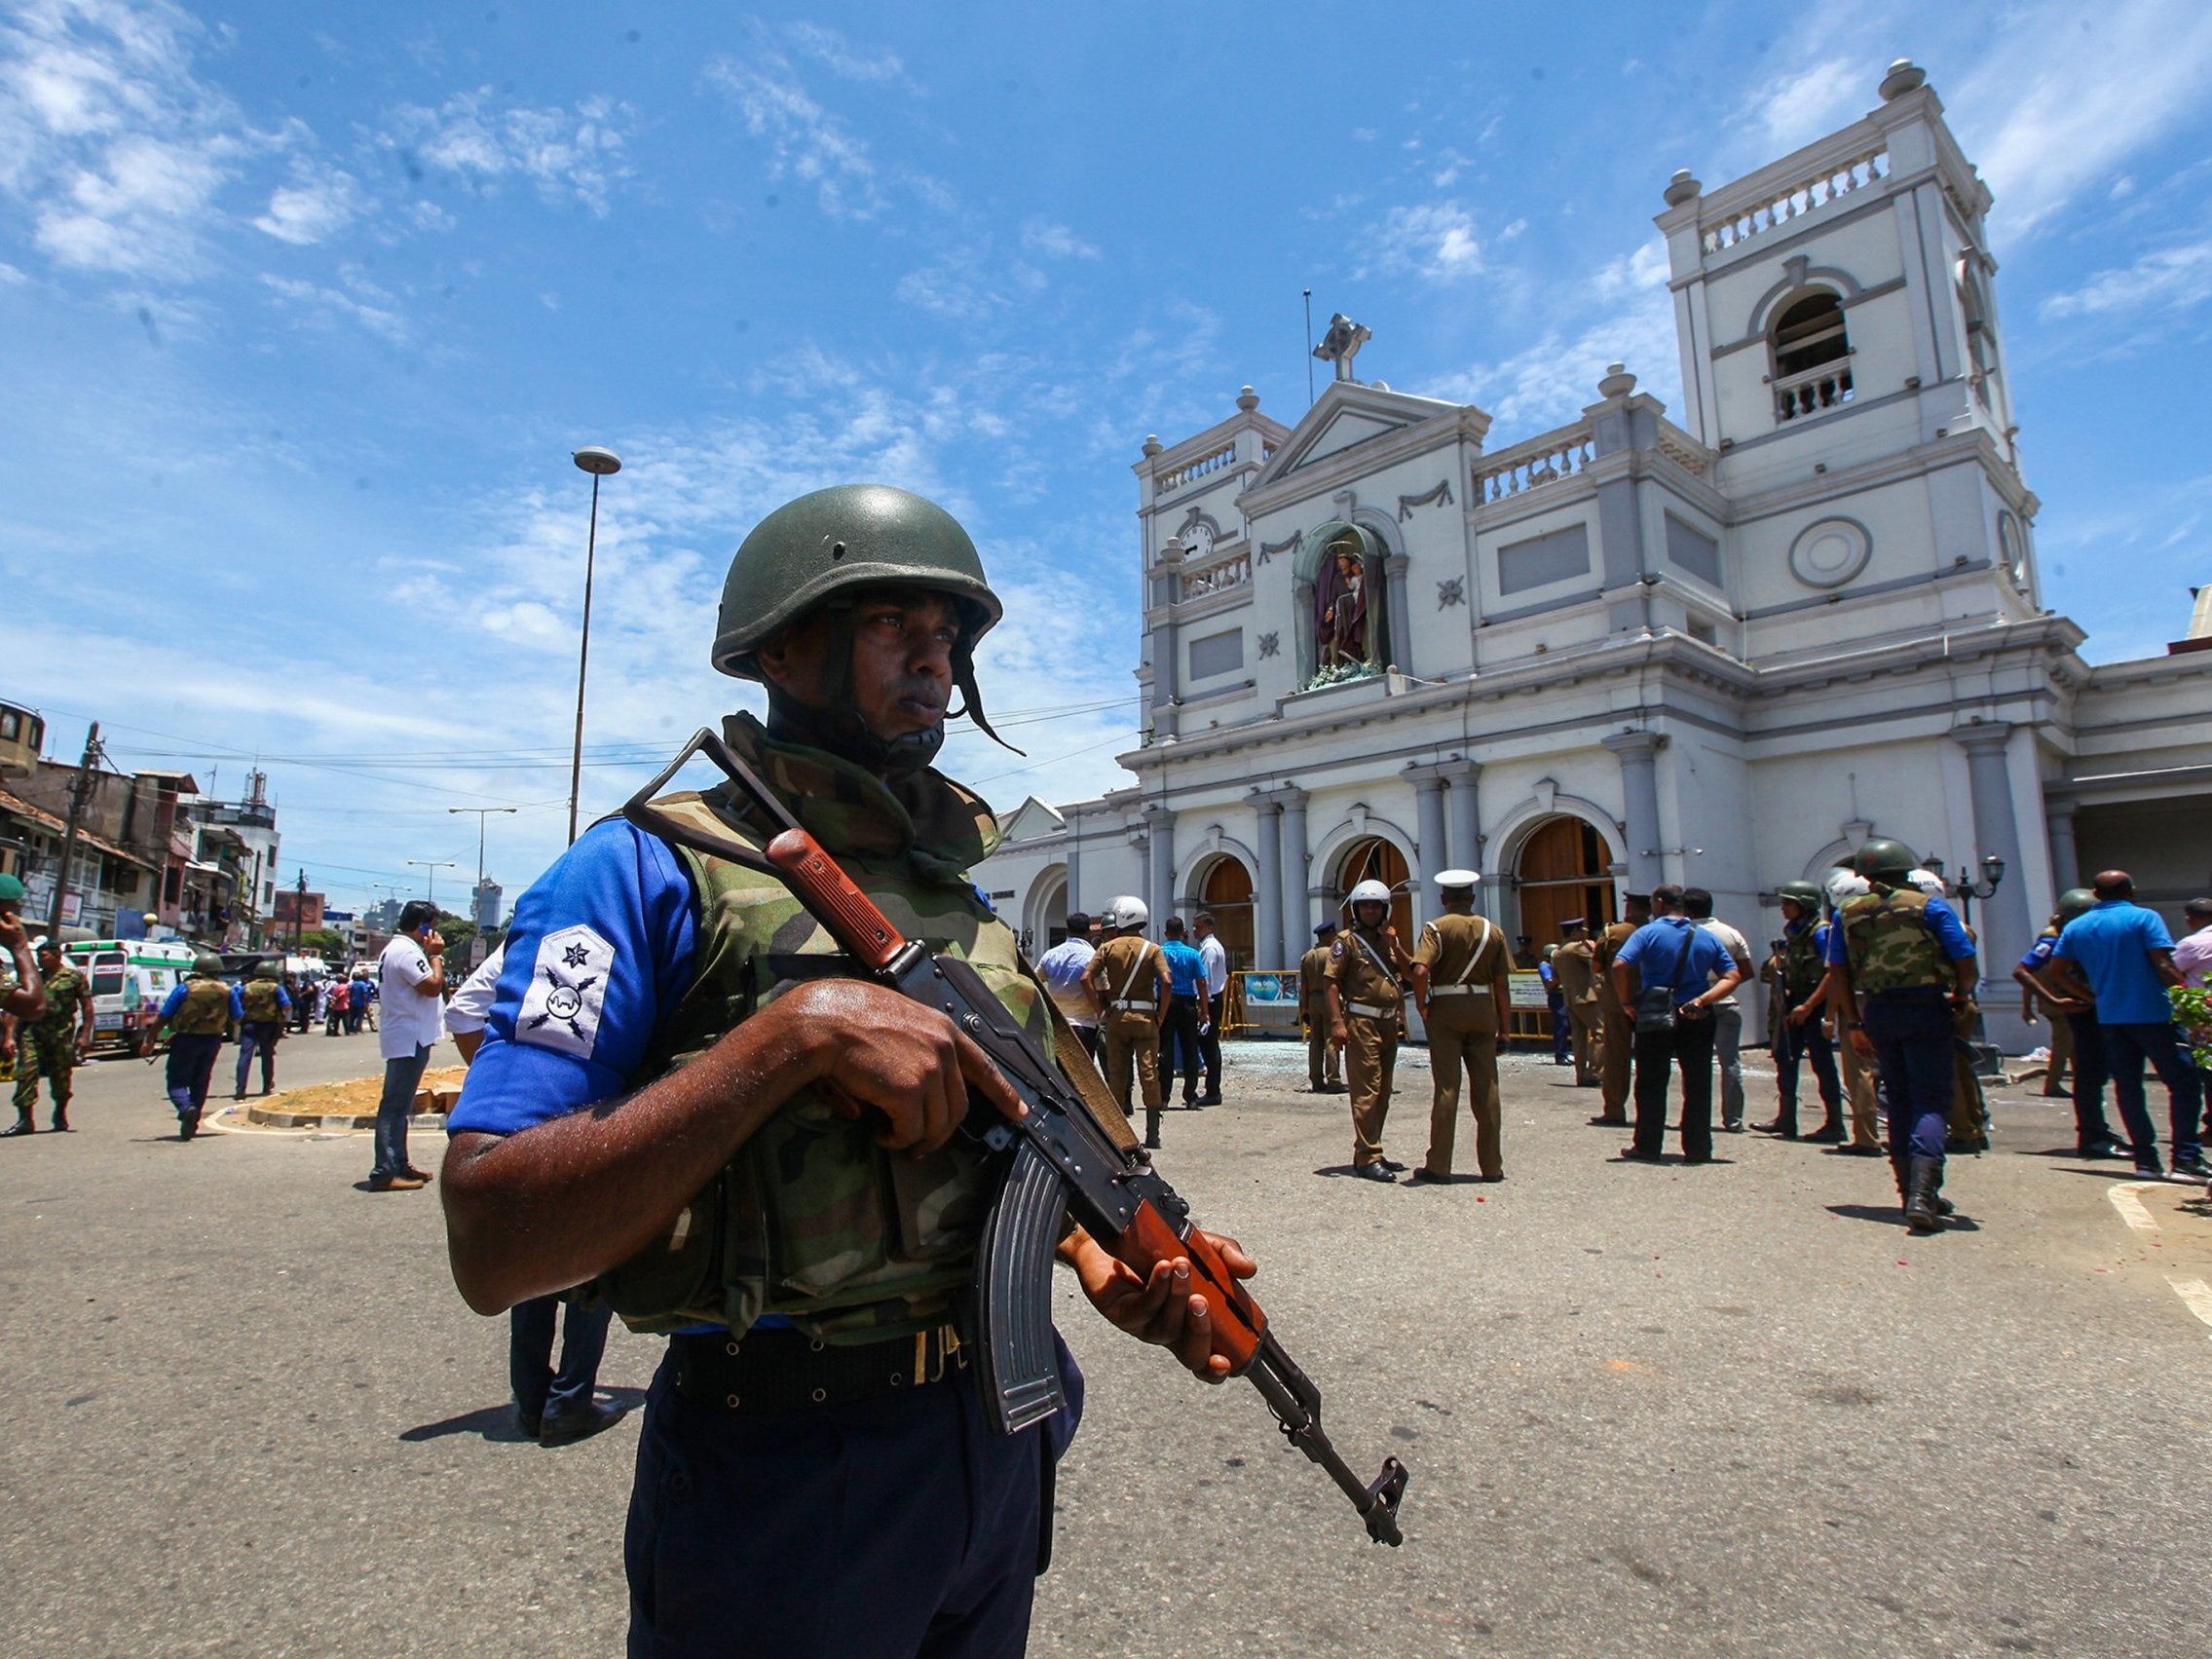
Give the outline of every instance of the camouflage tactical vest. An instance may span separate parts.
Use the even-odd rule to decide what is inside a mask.
[[[49,1042],[68,1037],[80,1022],[82,1007],[92,999],[89,985],[81,973],[65,964],[43,981],[47,1000],[45,1013],[36,1021],[28,1022],[28,1028],[34,1036]]]
[[[257,979],[248,982],[240,990],[245,1021],[261,1023],[277,1022],[281,1019],[282,1010],[279,999],[279,987],[272,981]]]
[[[659,1333],[706,1323],[742,1333],[764,1314],[783,1315],[816,1339],[846,1344],[891,1339],[945,1322],[972,1278],[976,1242],[994,1185],[978,1150],[959,1138],[922,1161],[877,1146],[871,1121],[842,1117],[811,1086],[783,1104],[679,1217],[670,1233],[600,1280],[598,1290],[633,1330]],[[1050,1046],[1043,996],[1019,968],[1016,937],[978,897],[963,873],[996,843],[996,823],[985,803],[931,772],[892,787],[831,755],[771,741],[748,715],[726,722],[726,736],[901,932],[967,960],[1015,1014]],[[697,897],[694,981],[663,1022],[633,1087],[688,1063],[750,1014],[806,979],[850,974],[849,961],[779,881],[734,863],[679,847]],[[762,847],[775,832],[727,788],[660,797],[660,810]]]
[[[1792,1003],[1801,1002],[1817,990],[1825,973],[1826,965],[1818,940],[1818,927],[1811,922],[1793,927],[1785,926],[1782,942],[1783,991]]]
[[[178,1036],[217,1035],[224,1033],[229,1026],[231,987],[220,979],[196,977],[188,980],[186,994],[173,1018],[173,1029]]]
[[[1926,920],[1927,895],[1912,889],[1889,889],[1877,886],[1874,891],[1847,901],[1839,911],[1836,924],[1844,928],[1855,992],[1865,994],[1946,987],[1954,981],[1946,958]]]

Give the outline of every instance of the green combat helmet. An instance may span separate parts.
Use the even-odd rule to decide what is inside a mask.
[[[281,978],[280,969],[274,961],[263,961],[254,968],[251,976],[255,979],[275,981]]]
[[[1891,886],[1903,885],[1910,874],[1919,867],[1919,860],[1909,848],[1897,841],[1885,838],[1873,838],[1862,844],[1853,855],[1849,866],[1858,875]]]
[[[962,712],[984,733],[1003,744],[984,715],[974,678],[974,646],[1000,619],[1003,607],[987,581],[977,549],[965,530],[941,507],[907,491],[880,484],[850,484],[810,492],[773,510],[745,537],[727,573],[712,654],[714,668],[736,677],[762,680],[754,653],[780,630],[817,606],[843,598],[848,613],[854,591],[865,587],[921,587],[951,596],[964,623],[951,660],[954,683],[965,704]],[[942,730],[883,744],[847,713],[840,717],[844,746],[881,747],[883,759],[927,765],[942,741]],[[832,675],[842,672],[850,693],[850,622],[833,637]]]
[[[2059,893],[2055,906],[2055,914],[2061,927],[2094,908],[2099,901],[2091,888],[2074,887]]]
[[[0,874],[0,904],[20,905],[25,898],[25,886],[19,879],[12,875]]]
[[[218,978],[222,977],[224,970],[222,960],[217,954],[202,954],[195,957],[193,971],[195,977]]]
[[[1795,903],[1808,914],[1817,916],[1821,906],[1821,889],[1812,882],[1797,880],[1782,883],[1776,888],[1778,899]]]

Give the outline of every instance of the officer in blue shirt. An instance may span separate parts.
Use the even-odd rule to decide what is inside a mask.
[[[2013,970],[2013,978],[2022,988],[2022,1019],[2031,1021],[2040,1006],[2051,1025],[2051,1057],[2044,1093],[2068,1092],[2074,1105],[2077,1127],[2077,1154],[2085,1159],[2133,1157],[2133,1149],[2114,1134],[2105,1113],[2104,1097],[2110,1075],[2095,1004],[2058,983],[2050,965],[2065,925],[2096,905],[2095,895],[2087,888],[2070,888],[2060,894],[2049,923]],[[2062,1090],[2051,1086],[2062,1071],[2069,1073]]]
[[[1201,1009],[1207,1005],[1207,976],[1202,953],[1187,942],[1181,918],[1171,917],[1164,923],[1161,952],[1170,971],[1171,997],[1162,1031],[1158,1081],[1163,1101],[1173,1092],[1178,1069],[1182,1073],[1182,1104],[1186,1109],[1199,1110],[1203,1058],[1201,1038]]]
[[[1712,1162],[1712,1073],[1715,1034],[1708,1008],[1735,990],[1743,975],[1719,938],[1680,914],[1686,890],[1675,883],[1655,886],[1651,895],[1652,918],[1622,946],[1610,968],[1619,1000],[1635,1015],[1634,1117],[1631,1145],[1620,1155],[1629,1161],[1661,1161],[1672,1070],[1679,1063],[1683,1083],[1681,1144],[1685,1163],[1705,1164]],[[1648,1004],[1638,999],[1647,992],[1652,994]]]
[[[2092,996],[2117,1105],[2131,1141],[2137,1176],[2162,1180],[2156,1135],[2146,1102],[2144,1068],[2147,1061],[2168,1090],[2174,1174],[2212,1180],[2202,1155],[2200,1121],[2203,1103],[2199,1076],[2177,1039],[2168,989],[2184,982],[2173,961],[2173,939],[2157,913],[2133,902],[2134,885],[2128,873],[2116,869],[2100,873],[2093,879],[2094,907],[2066,924],[2050,961],[2051,975],[2077,996]]]
[[[703,1256],[714,1283],[670,1295],[726,1315],[675,1330],[648,1400],[625,1544],[633,1653],[1013,1654],[1022,1650],[1048,1521],[1052,1463],[1073,1421],[1004,1437],[989,1432],[953,1325],[910,1322],[885,1340],[871,1336],[878,1310],[957,1305],[991,1169],[958,1131],[972,1092],[1012,1116],[1022,1106],[983,1053],[943,1015],[855,975],[775,885],[700,890],[734,870],[616,819],[594,825],[520,901],[486,1033],[454,1113],[442,1186],[456,1284],[484,1314],[596,1279],[634,1285]],[[974,644],[1001,614],[967,534],[934,504],[884,486],[848,486],[805,496],[768,515],[739,547],[726,582],[714,666],[769,687],[769,723],[732,716],[726,736],[870,896],[897,903],[925,938],[941,925],[1009,963],[1012,938],[966,890],[963,872],[995,833],[986,806],[930,769],[954,692],[987,734],[971,668]],[[1228,1375],[1182,1258],[1142,1279],[1075,1227],[1059,1252],[1102,1314],[1214,1381]],[[821,1170],[861,1183],[823,1237],[793,1229],[783,1206],[824,1194]],[[725,841],[746,829],[743,811],[712,795],[663,798],[720,823]],[[1223,1239],[1235,1272],[1254,1264]],[[774,1300],[779,1317],[745,1313]]]

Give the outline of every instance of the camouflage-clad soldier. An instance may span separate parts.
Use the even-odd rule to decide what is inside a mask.
[[[1588,919],[1570,916],[1559,924],[1564,938],[1551,958],[1554,979],[1563,999],[1570,1025],[1570,1038],[1577,1087],[1593,1087],[1601,1084],[1603,1058],[1602,1019],[1597,988],[1596,944],[1588,936]]]
[[[234,1099],[244,1100],[254,1055],[259,1054],[263,1097],[274,1091],[275,1052],[285,1027],[292,1000],[281,982],[280,968],[273,961],[259,964],[240,990],[243,1017],[241,1024]]]
[[[1844,902],[1830,930],[1827,960],[1840,974],[1840,1016],[1859,1056],[1877,1062],[1889,1107],[1890,1151],[1907,1225],[1917,1234],[1938,1231],[1949,1206],[1940,1198],[1954,1080],[1955,1006],[1970,1003],[1975,967],[1973,947],[1945,900],[1920,892],[1909,881],[1916,863],[1908,848],[1877,838],[1860,846],[1852,866],[1869,885],[1869,891]]]
[[[959,1337],[997,1167],[961,1128],[975,1090],[988,1110],[1018,1116],[1021,1103],[980,1048],[944,1014],[864,976],[780,883],[745,863],[779,827],[746,792],[721,785],[632,802],[624,817],[596,824],[519,901],[494,1003],[459,1104],[441,1182],[455,1279],[470,1305],[487,1314],[594,1279],[632,1328],[672,1333],[647,1403],[624,1547],[632,1653],[1018,1653],[1024,1645],[1055,1458],[1073,1429],[1070,1412],[1010,1436],[990,1431]],[[866,484],[814,492],[769,513],[736,551],[725,586],[713,665],[768,686],[768,722],[731,716],[726,741],[904,934],[963,958],[1031,1032],[1060,1037],[1049,994],[1022,968],[1015,938],[966,880],[997,839],[989,806],[933,769],[955,695],[987,735],[973,672],[974,645],[1001,615],[972,541],[944,509],[901,490]],[[1181,1257],[1141,1279],[1077,1227],[1058,1247],[1096,1308],[1209,1379],[1227,1375]],[[1089,1063],[1069,1034],[1055,1044],[1064,1067]],[[1254,1264],[1224,1240],[1234,1273]],[[1064,1348],[1068,1399],[1081,1396]]]
[[[1429,1037],[1433,1089],[1429,1147],[1422,1165],[1411,1174],[1413,1183],[1450,1181],[1459,1090],[1464,1070],[1477,1132],[1477,1163],[1483,1182],[1503,1182],[1497,1043],[1508,1023],[1510,959],[1502,934],[1488,920],[1472,912],[1478,873],[1454,869],[1436,876],[1443,912],[1421,928],[1412,960],[1413,993]]]
[[[1354,1135],[1353,1169],[1368,1178],[1391,1182],[1406,1166],[1382,1154],[1381,1136],[1389,1108],[1397,1052],[1403,1033],[1404,977],[1412,964],[1389,924],[1390,890],[1381,881],[1368,880],[1356,885],[1347,898],[1353,924],[1332,946],[1328,975],[1331,1040],[1345,1049]]]
[[[58,946],[50,941],[40,941],[35,957],[45,990],[45,1011],[33,1019],[18,1021],[14,1039],[16,1071],[13,1097],[19,1120],[0,1135],[10,1137],[34,1133],[38,1079],[45,1076],[53,1105],[52,1125],[56,1132],[67,1132],[73,1070],[91,1047],[95,1023],[90,983],[78,969],[67,964]]]
[[[1634,1043],[1634,1015],[1619,999],[1610,969],[1623,945],[1650,919],[1650,895],[1631,892],[1624,895],[1624,919],[1607,926],[1593,946],[1593,967],[1595,977],[1600,1033],[1597,1061],[1601,1090],[1601,1112],[1589,1121],[1609,1126],[1628,1126],[1627,1107],[1631,1085]]]
[[[166,1089],[178,1118],[180,1140],[188,1142],[197,1137],[217,1057],[226,1036],[235,1033],[244,1014],[240,992],[224,978],[221,957],[208,952],[196,958],[190,976],[173,987],[162,1005],[156,1037],[164,1030],[173,1030],[166,1071]]]
[[[1316,1093],[1343,1092],[1341,1049],[1331,1040],[1327,993],[1331,948],[1339,927],[1332,919],[1315,925],[1315,944],[1302,956],[1299,968],[1301,1017],[1306,1033],[1310,1091]]]

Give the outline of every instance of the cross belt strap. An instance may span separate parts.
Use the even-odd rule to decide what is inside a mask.
[[[678,1393],[689,1403],[726,1413],[783,1413],[850,1404],[935,1382],[968,1365],[956,1329],[949,1324],[902,1338],[857,1345],[837,1345],[810,1339],[796,1329],[756,1328],[737,1338],[727,1332],[676,1336],[670,1339]]]

